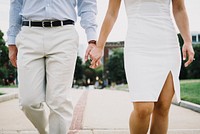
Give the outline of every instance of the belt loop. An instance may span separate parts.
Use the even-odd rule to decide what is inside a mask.
[[[61,25],[63,28],[63,21],[61,19],[60,23],[61,21]]]
[[[31,27],[31,20],[29,20],[29,27]]]
[[[53,21],[50,21],[50,26],[53,27]]]

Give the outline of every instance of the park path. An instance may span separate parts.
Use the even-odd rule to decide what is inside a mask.
[[[71,92],[74,108],[74,115],[72,123],[70,128],[71,130],[69,134],[129,134],[128,127],[128,122],[130,113],[132,110],[132,105],[129,99],[129,93],[127,92],[114,90],[102,89],[104,90],[86,89],[72,89]],[[22,112],[19,108],[18,103],[18,99],[17,98],[0,103],[0,134],[37,134],[36,130],[30,122],[26,118]],[[200,113],[195,112],[191,110],[180,107],[172,104],[170,112],[170,117],[169,130],[168,134],[200,134]],[[17,89],[10,89],[9,93],[17,92]],[[7,90],[5,89],[0,89],[0,90]]]

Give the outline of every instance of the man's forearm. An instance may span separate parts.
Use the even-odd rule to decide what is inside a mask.
[[[96,40],[97,36],[97,29],[96,31],[97,27],[96,19],[97,9],[97,5],[96,0],[78,0],[78,14],[81,18],[81,22],[80,22],[82,27],[84,28],[87,36],[87,41],[94,40]]]
[[[15,44],[15,40],[16,36],[19,32],[21,28],[22,18],[20,15],[21,10],[22,6],[22,0],[13,0],[15,1],[11,1],[10,5],[9,20],[9,28],[7,33],[8,39],[8,45],[13,44],[11,45]]]

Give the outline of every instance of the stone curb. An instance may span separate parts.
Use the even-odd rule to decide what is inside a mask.
[[[8,94],[1,95],[0,98],[0,103],[3,102],[7,101],[18,98],[18,93],[6,93]]]
[[[173,102],[173,104],[186,108],[194,111],[200,113],[200,105],[189,102],[185,101],[180,101],[182,102],[178,103]]]
[[[200,105],[195,104],[190,102],[185,101],[181,101],[180,106],[182,106],[182,107],[190,109],[200,113]]]

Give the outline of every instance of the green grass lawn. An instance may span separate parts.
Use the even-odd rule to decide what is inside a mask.
[[[200,105],[200,80],[181,80],[181,99],[187,101],[198,104]]]
[[[16,88],[18,86],[14,85],[6,86],[0,85],[0,88]]]

